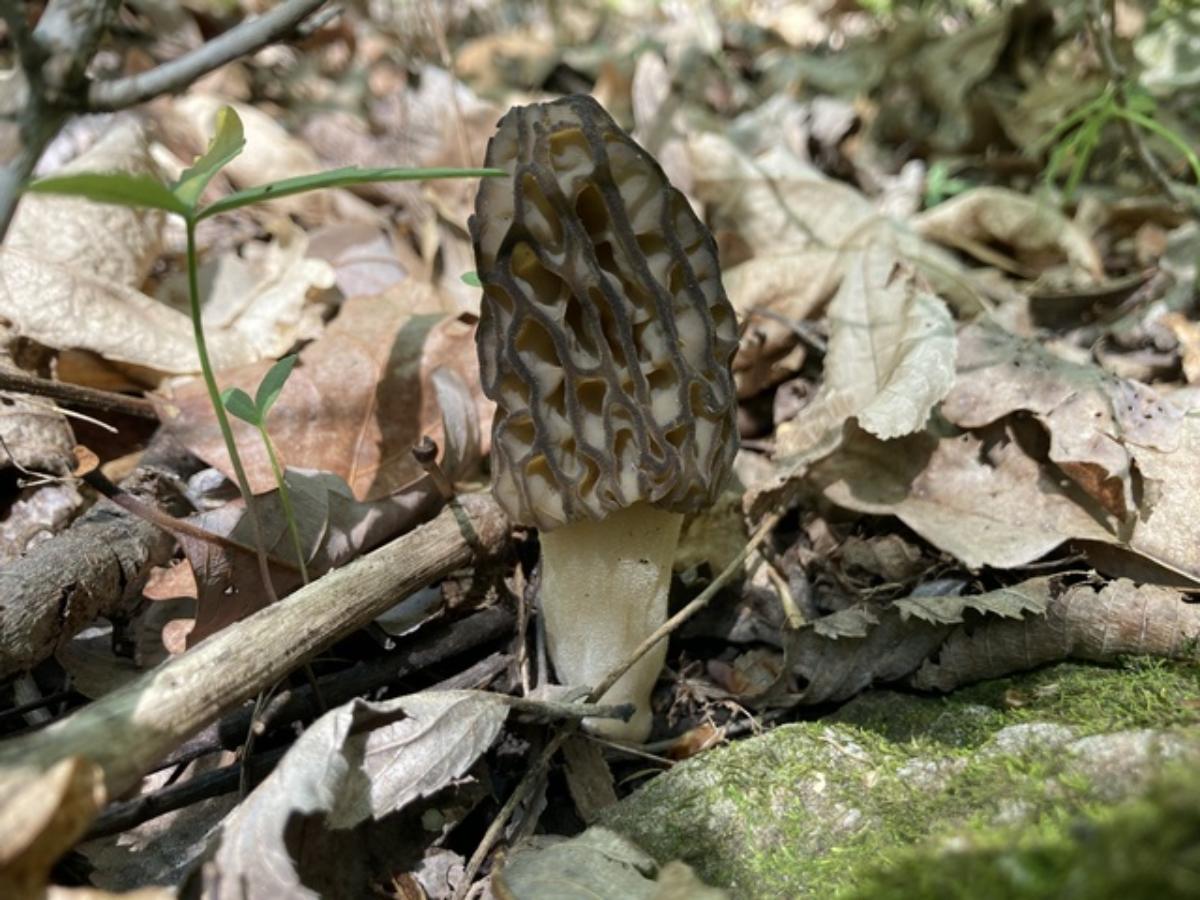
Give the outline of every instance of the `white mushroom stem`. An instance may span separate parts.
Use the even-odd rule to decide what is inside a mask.
[[[671,571],[683,517],[640,502],[597,521],[576,522],[541,534],[542,558],[541,606],[550,656],[561,684],[594,686],[666,620]],[[660,642],[619,679],[600,701],[607,704],[630,703],[637,709],[631,720],[586,720],[584,724],[592,732],[612,739],[634,742],[644,741],[652,727],[651,692],[665,660],[666,641]]]

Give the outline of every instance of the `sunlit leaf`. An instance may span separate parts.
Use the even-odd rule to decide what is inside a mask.
[[[295,353],[282,358],[271,367],[264,377],[257,390],[254,402],[260,421],[265,419],[270,409],[278,398],[298,359]]]
[[[174,195],[190,210],[194,210],[204,190],[216,173],[238,155],[246,145],[241,120],[231,107],[226,106],[219,111],[216,118],[216,131],[206,151],[193,165],[183,172],[179,180],[173,187]]]
[[[240,388],[229,388],[221,393],[221,400],[224,407],[234,416],[253,425],[258,425],[261,420],[258,410],[248,394]]]
[[[164,185],[150,176],[129,174],[124,172],[82,172],[41,178],[30,183],[25,189],[30,192],[81,197],[98,202],[138,208],[153,208],[181,214],[187,213],[187,206]]]

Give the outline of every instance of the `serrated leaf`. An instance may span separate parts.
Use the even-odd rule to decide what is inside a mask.
[[[262,421],[254,403],[246,392],[239,388],[230,388],[220,393],[222,404],[229,413],[244,421],[256,426]]]
[[[1028,615],[1044,615],[1051,598],[1050,578],[1030,580],[1016,585],[973,596],[914,596],[896,601],[895,606],[904,618],[913,617],[936,624],[956,624],[964,622],[964,613],[969,610],[1011,619],[1021,619]]]
[[[864,638],[879,621],[878,616],[867,606],[854,606],[816,619],[812,624],[814,631],[823,637],[832,639],[845,638]]]
[[[81,172],[42,178],[32,182],[25,187],[27,192],[75,196],[99,202],[135,208],[159,209],[185,215],[189,208],[166,186],[152,177],[121,172]]]
[[[217,112],[215,133],[205,153],[195,161],[193,165],[183,172],[180,178],[172,187],[173,192],[190,212],[195,209],[204,190],[217,172],[240,154],[245,145],[242,123],[236,112],[226,105]]]
[[[298,359],[298,355],[291,354],[282,358],[271,367],[263,378],[256,392],[254,403],[258,413],[259,421],[265,421],[267,414],[278,398]]]
[[[291,178],[249,188],[229,195],[204,208],[197,215],[198,220],[260,202],[321,189],[353,186],[367,183],[478,177],[497,177],[509,175],[504,170],[487,168],[429,168],[423,169],[347,167]]]

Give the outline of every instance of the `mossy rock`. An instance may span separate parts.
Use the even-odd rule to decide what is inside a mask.
[[[1187,884],[1200,894],[1200,776],[1190,774],[1200,756],[1200,668],[1143,660],[1116,669],[1066,664],[1017,678],[984,684],[941,698],[881,691],[865,694],[824,720],[788,725],[687,761],[656,778],[608,812],[602,823],[628,837],[661,862],[682,858],[708,882],[730,888],[738,897],[997,897],[1130,896],[1096,891],[1134,882],[1141,873],[1166,896],[1184,896]],[[1125,831],[1142,843],[1121,843]]]

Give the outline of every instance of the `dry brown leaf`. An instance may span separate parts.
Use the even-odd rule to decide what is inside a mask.
[[[98,281],[131,286],[141,285],[160,254],[164,214],[157,210],[145,210],[97,203],[81,198],[29,193],[23,197],[3,244],[4,256],[0,258],[0,272],[5,283],[0,298],[16,289],[10,282],[6,260],[9,255],[35,259],[45,266],[79,272]],[[136,119],[118,118],[93,146],[55,174],[79,172],[119,172],[161,178],[160,171],[152,159],[146,134]],[[20,321],[0,305],[0,312],[12,321]]]
[[[942,415],[962,428],[979,428],[1019,410],[1033,413],[1050,435],[1049,458],[1114,516],[1127,519],[1135,510],[1134,485],[1131,467],[1133,449],[1141,446],[1171,455],[1180,444],[1181,412],[1143,384],[1109,375],[1097,366],[1067,362],[1031,341],[1021,339],[992,324],[983,323],[966,326],[959,335],[958,379],[942,406]]]
[[[775,147],[753,159],[724,136],[710,132],[695,134],[687,146],[695,179],[695,195],[709,207],[713,229],[732,228],[757,254],[777,247],[838,249],[854,243],[879,216],[872,203],[853,188],[829,178],[782,147]]]
[[[185,374],[198,371],[199,366],[185,298],[174,309],[139,290],[158,254],[163,214],[74,199],[33,195],[25,198],[9,238],[0,252],[0,316],[9,319],[18,333],[54,349],[86,351],[108,361],[152,370],[144,375],[152,381],[155,373]],[[217,266],[216,286],[205,312],[209,350],[216,368],[228,368],[285,352],[299,335],[312,332],[313,317],[306,309],[309,290],[332,284],[332,272],[325,262],[305,258],[306,239],[295,229],[278,242],[266,244],[250,262],[226,256]],[[120,169],[157,176],[142,133],[121,125],[68,167],[68,171],[102,171]]]
[[[454,73],[480,94],[493,96],[511,88],[527,91],[540,88],[561,58],[561,50],[553,36],[545,31],[534,28],[489,33],[466,41],[456,48],[454,59]]]
[[[1172,331],[1179,343],[1179,349],[1184,375],[1188,384],[1195,384],[1200,381],[1200,325],[1180,313],[1168,313],[1162,317],[1162,323]]]
[[[473,324],[440,315],[445,300],[430,288],[407,280],[381,296],[349,299],[321,338],[301,351],[299,363],[268,417],[268,428],[286,465],[340,474],[360,499],[380,498],[415,478],[422,471],[411,457],[411,448],[426,434],[442,445],[441,414],[429,382],[433,370],[444,366],[456,372],[475,398],[484,433],[490,433],[491,405],[484,401],[479,383]],[[232,470],[203,385],[197,380],[167,390],[155,401],[163,421],[182,443],[207,462],[231,476]],[[269,461],[255,428],[237,421],[233,427],[252,488],[257,493],[275,486]],[[219,374],[222,389],[238,386],[252,395],[269,365],[265,363]]]
[[[885,439],[909,434],[923,428],[933,407],[953,385],[955,344],[952,318],[942,301],[924,288],[908,267],[899,263],[884,245],[847,254],[844,279],[829,308],[830,336],[826,357],[824,381],[817,396],[794,420],[777,426],[775,458],[791,461],[816,459],[834,449],[841,437],[843,422],[854,417],[865,431]]]
[[[0,787],[0,896],[18,898],[41,896],[46,889],[51,867],[79,838],[106,801],[107,796],[100,767],[77,756],[72,756],[39,773],[3,771],[3,783]]]
[[[344,297],[374,295],[396,286],[410,274],[396,253],[393,236],[390,229],[363,222],[343,222],[322,227],[310,235],[309,254],[332,265],[336,286]]]
[[[1193,407],[1182,421],[1177,443],[1170,451],[1147,445],[1131,447],[1134,461],[1144,480],[1143,498],[1129,543],[1132,549],[1173,570],[1187,575],[1193,583],[1200,583],[1200,418]]]
[[[321,307],[309,302],[309,298],[334,285],[334,271],[328,262],[309,257],[309,239],[303,232],[286,220],[280,220],[276,235],[268,242],[250,242],[238,252],[226,252],[202,265],[200,275],[206,338],[231,341],[243,352],[243,362],[265,359],[272,360],[288,351],[297,340],[312,339],[322,330]],[[169,282],[162,293],[178,310],[188,309],[186,280],[181,276]]]
[[[288,470],[285,475],[309,577],[314,577],[343,564],[394,535],[405,532],[435,512],[444,499],[429,477],[420,477],[381,500],[363,504],[355,500],[344,480],[333,474]],[[262,608],[268,602],[252,553],[181,532],[178,536],[197,580],[196,622],[185,632],[185,624],[171,623],[172,632],[163,631],[163,642],[170,649],[184,636],[189,646],[211,633]],[[482,447],[475,402],[476,396],[448,369],[434,371],[431,381],[441,415],[442,433],[446,436],[441,464],[447,477],[453,480],[472,470],[481,460]],[[272,565],[272,582],[277,594],[283,596],[301,585],[294,547],[277,491],[255,498],[264,545],[272,560],[292,562],[292,566]],[[240,499],[188,520],[209,533],[234,540],[247,549],[256,542],[256,531]]]
[[[912,223],[917,232],[927,238],[964,251],[987,263],[1030,276],[1037,275],[1046,265],[1064,261],[1070,263],[1078,280],[1085,282],[1099,282],[1105,274],[1098,250],[1086,234],[1047,202],[1002,187],[981,187],[969,190],[915,217]],[[994,245],[1012,249],[1015,259],[1005,251],[994,249]]]
[[[816,464],[807,477],[835,504],[862,512],[895,515],[920,535],[972,568],[987,565],[1004,568],[1029,564],[1073,537],[1114,543],[1117,538],[1082,507],[1033,459],[1027,455],[1010,431],[991,429],[984,438],[972,433],[939,438],[926,432],[891,441],[881,441],[850,425],[841,450]]]

